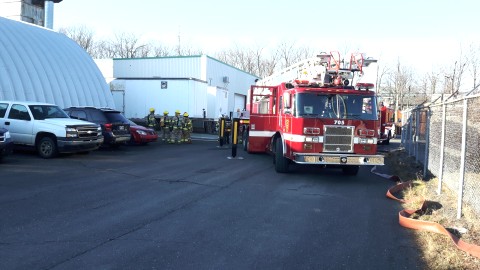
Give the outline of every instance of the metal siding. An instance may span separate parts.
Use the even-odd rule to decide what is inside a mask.
[[[166,58],[155,58],[133,59],[114,59],[114,69],[113,76],[116,78],[153,78],[157,77],[164,78],[194,78],[201,79],[201,61],[200,57],[173,57],[169,58],[165,57]]]
[[[161,89],[161,80],[125,80],[125,116],[128,118],[142,118],[147,115],[149,108],[154,108],[157,114],[161,115],[167,109],[172,117],[176,109],[182,112],[188,112],[193,117],[202,117],[202,109],[206,107],[206,91],[207,87],[205,83],[191,80],[167,80],[168,89]],[[116,83],[115,79],[112,83]]]
[[[222,108],[223,113],[236,112],[234,95],[237,94],[246,96],[251,85],[255,84],[256,76],[246,73],[219,61],[208,57],[207,64],[207,76],[209,83],[211,78],[211,85],[216,86],[227,89],[228,93],[228,108]],[[223,77],[229,76],[229,83],[227,84],[223,83]]]
[[[0,99],[9,100],[17,100],[47,102],[56,104],[63,108],[73,106],[91,106],[114,107],[114,102],[106,81],[90,56],[77,44],[66,36],[44,28],[21,22],[15,21],[0,17],[0,47],[4,48],[0,52]]]
[[[189,112],[192,117],[203,117],[203,109],[206,108],[207,118],[218,117],[220,106],[223,113],[235,112],[235,94],[245,96],[257,77],[237,69],[203,54],[202,56],[149,58],[139,59],[113,59],[113,77],[118,78],[135,78],[131,80],[125,80],[128,84],[125,100],[126,116],[132,118],[143,117],[151,106],[155,107],[160,114],[165,107],[173,106],[168,111],[172,112],[178,109]],[[174,87],[178,84],[185,88],[177,91],[177,95],[187,97],[183,103],[171,97],[163,97],[167,103],[161,102],[153,102],[150,107],[146,105],[147,99],[138,95],[161,96],[156,92],[151,92],[146,88],[160,88],[160,79],[150,80],[155,77],[172,78],[191,78],[203,81],[185,80],[186,84],[182,85],[179,80],[167,80],[170,87]],[[229,84],[223,83],[223,77],[229,76]],[[128,97],[132,91],[137,93],[137,96]],[[138,78],[144,78],[149,80],[142,80]]]

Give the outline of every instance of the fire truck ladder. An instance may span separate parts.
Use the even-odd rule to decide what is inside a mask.
[[[265,86],[272,85],[277,85],[283,82],[298,83],[307,82],[311,84],[316,84],[321,86],[338,85],[345,83],[345,80],[353,80],[355,72],[362,75],[364,66],[367,66],[371,63],[377,61],[370,58],[365,59],[363,53],[351,53],[350,61],[346,62],[343,58],[342,60],[338,51],[333,51],[329,53],[322,53],[315,57],[306,59],[290,66],[267,77],[257,82],[257,85]]]

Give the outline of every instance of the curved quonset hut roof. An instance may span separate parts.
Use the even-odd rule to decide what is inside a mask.
[[[74,41],[62,34],[37,26],[0,17],[0,100],[38,101],[56,104],[63,108],[73,106],[115,107],[113,97],[103,76],[90,55]]]

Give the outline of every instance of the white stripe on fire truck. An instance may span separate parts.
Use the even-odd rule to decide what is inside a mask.
[[[284,140],[288,141],[297,142],[305,142],[305,138],[308,137],[316,137],[314,136],[308,136],[295,134],[285,133],[283,135]],[[272,131],[250,131],[248,136],[255,137],[265,137],[270,138],[276,133]],[[323,143],[324,141],[324,137],[322,136],[318,136],[318,143]],[[360,138],[358,137],[354,137],[354,144],[358,144],[360,142]],[[373,137],[374,144],[376,144],[378,139],[374,138]]]
[[[249,136],[252,137],[268,137],[268,138],[272,137],[275,133],[276,132],[270,131],[256,131],[250,130],[249,132]]]
[[[305,138],[308,137],[316,137],[320,138],[318,140],[319,143],[323,143],[323,136],[308,136],[295,134],[285,133],[283,134],[284,140],[295,142],[305,142]]]

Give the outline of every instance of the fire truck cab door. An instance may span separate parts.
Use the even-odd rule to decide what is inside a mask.
[[[284,132],[289,133],[291,132],[291,128],[292,106],[292,96],[290,93],[286,92],[279,96],[280,101],[279,116],[280,116],[278,120],[279,129],[283,131]]]

